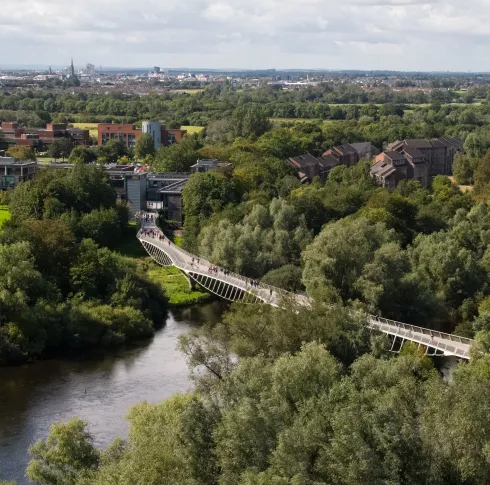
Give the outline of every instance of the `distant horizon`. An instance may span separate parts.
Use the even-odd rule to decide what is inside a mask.
[[[320,73],[340,73],[344,72],[383,73],[385,72],[407,74],[462,74],[467,75],[490,74],[490,71],[462,71],[440,70],[401,70],[388,68],[384,69],[373,69],[351,68],[346,69],[322,68],[277,68],[273,67],[265,68],[227,67],[229,68],[203,67],[163,67],[156,64],[152,66],[134,66],[100,65],[91,63],[95,66],[96,71],[100,72],[100,67],[102,67],[102,72],[107,71],[143,71],[148,72],[153,71],[155,66],[160,67],[161,71],[195,72],[206,71],[219,73],[232,72],[264,72],[268,71],[275,72]],[[31,71],[33,70],[46,71],[50,68],[53,70],[59,70],[66,69],[70,63],[53,65],[45,64],[0,64],[0,72],[7,71]],[[75,69],[81,69],[91,62],[81,64],[74,62]]]

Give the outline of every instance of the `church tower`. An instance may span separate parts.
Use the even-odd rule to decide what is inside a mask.
[[[71,69],[70,74],[73,79],[75,76],[75,71],[74,67],[73,58],[71,60]]]

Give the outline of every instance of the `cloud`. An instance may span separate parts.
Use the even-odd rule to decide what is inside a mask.
[[[490,62],[485,54],[490,46],[488,0],[309,0],[188,0],[184,3],[153,0],[138,2],[131,0],[79,0],[73,3],[62,0],[0,0],[0,41],[4,47],[1,62],[7,64],[64,64],[73,56],[78,64],[90,62],[107,66],[150,66],[156,64],[165,67],[187,66],[191,67],[296,68],[432,70],[490,70]]]

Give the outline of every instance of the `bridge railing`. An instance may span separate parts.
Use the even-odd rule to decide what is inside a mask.
[[[248,278],[242,275],[233,272],[229,270],[226,270],[226,275],[224,269],[208,261],[204,258],[195,255],[180,247],[175,245],[173,242],[166,238],[166,242],[170,241],[170,247],[176,251],[185,254],[188,258],[199,259],[203,265],[205,265],[218,268],[218,273],[220,273],[224,276],[231,276],[231,277],[241,281],[247,285],[251,285],[251,281],[256,281],[252,278]],[[282,289],[260,282],[258,282],[258,286],[254,286],[255,289],[262,289],[270,293],[270,291],[284,298],[292,298],[297,300],[297,295]],[[150,223],[146,223],[144,217],[145,213],[141,213],[140,216],[143,216],[141,228],[147,227],[157,231],[161,234],[164,234],[153,221]],[[189,265],[183,260],[183,264],[189,266],[185,269],[193,270],[197,269]],[[141,229],[138,233],[139,238],[141,234]]]
[[[431,337],[437,337],[442,339],[460,343],[468,345],[473,345],[475,341],[471,339],[459,336],[425,328],[412,325],[396,321],[373,315],[369,315],[368,318],[371,324],[374,320],[374,322],[388,325],[404,329],[414,333],[417,333]]]

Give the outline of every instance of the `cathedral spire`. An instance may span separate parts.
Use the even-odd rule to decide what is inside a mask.
[[[75,71],[74,67],[73,58],[71,58],[71,77],[75,77]]]

